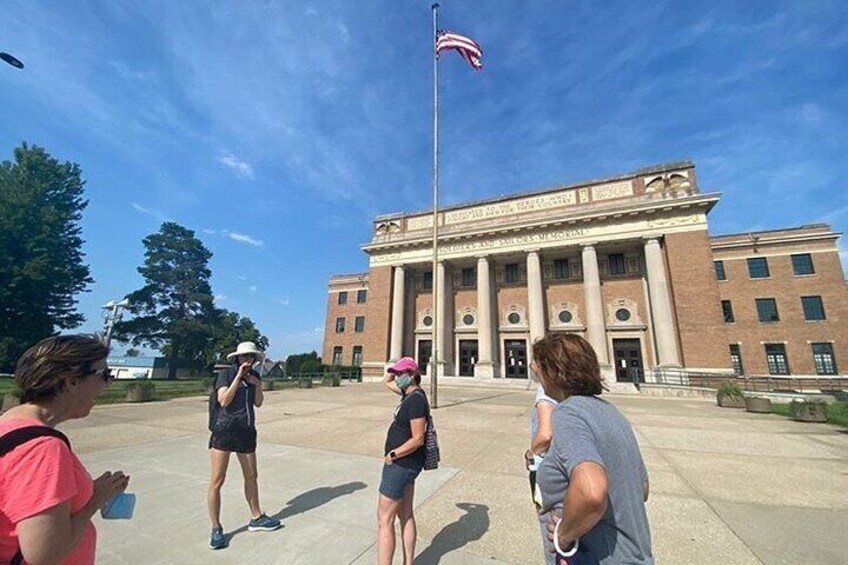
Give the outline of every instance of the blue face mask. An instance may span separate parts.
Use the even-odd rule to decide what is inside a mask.
[[[399,387],[399,389],[403,391],[411,385],[413,380],[412,376],[406,374],[402,374],[404,375],[397,376],[395,380],[395,384]]]

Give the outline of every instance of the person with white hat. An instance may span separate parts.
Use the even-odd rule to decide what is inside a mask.
[[[251,367],[265,356],[253,342],[238,343],[237,350],[227,355],[227,359],[234,362],[227,371],[219,374],[215,384],[218,404],[214,419],[210,424],[212,432],[209,442],[212,469],[207,501],[212,528],[210,540],[210,549],[222,549],[228,545],[220,520],[221,494],[231,453],[235,452],[243,473],[245,495],[252,515],[247,527],[248,531],[270,531],[279,529],[282,525],[279,519],[269,517],[261,510],[257,476],[255,408],[260,407],[264,400],[259,374]]]

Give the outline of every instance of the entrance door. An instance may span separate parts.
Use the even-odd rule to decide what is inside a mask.
[[[418,342],[417,361],[419,368],[421,374],[426,374],[427,372],[428,365],[432,355],[432,340],[421,340]]]
[[[640,339],[613,339],[613,346],[615,358],[616,378],[617,382],[629,382],[634,384],[644,382],[644,377],[641,353],[641,348]]]
[[[474,365],[479,358],[478,351],[478,340],[459,340],[459,376],[473,376]]]
[[[506,378],[517,378],[526,379],[528,375],[527,370],[527,355],[526,340],[505,340],[504,344],[506,368]]]

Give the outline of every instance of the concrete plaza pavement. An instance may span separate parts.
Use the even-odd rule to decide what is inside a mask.
[[[208,549],[209,528],[205,502],[208,470],[206,397],[97,407],[88,418],[61,426],[94,476],[107,469],[122,469],[132,475],[130,490],[139,496],[135,516],[130,522],[98,519],[98,563],[222,563],[234,560],[306,564],[375,562],[376,508],[384,436],[397,399],[378,384],[345,383],[341,388],[295,389],[268,393],[258,418],[260,494],[265,512],[282,518],[286,527],[276,532],[247,533],[248,516],[238,463],[233,457],[223,495],[222,521],[231,538],[229,548],[215,552]],[[780,417],[719,408],[710,402],[672,398],[609,395],[634,426],[652,480],[648,508],[657,563],[848,563],[848,440],[846,430],[824,424],[802,424]],[[422,473],[416,485],[416,512],[419,534],[416,564],[540,563],[540,541],[521,458],[528,441],[528,420],[534,392],[524,388],[441,386],[439,410],[434,411],[442,452],[441,469]]]

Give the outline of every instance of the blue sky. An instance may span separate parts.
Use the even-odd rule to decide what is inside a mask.
[[[212,252],[213,287],[219,305],[251,317],[271,340],[271,357],[320,348],[326,307],[326,284],[331,274],[367,271],[367,259],[358,246],[370,239],[371,220],[376,214],[424,209],[431,204],[432,46],[430,2],[377,0],[193,2],[68,0],[63,2],[15,0],[2,3],[0,50],[12,52],[28,65],[24,71],[0,65],[0,158],[7,159],[22,140],[43,146],[58,158],[82,165],[90,204],[83,217],[86,256],[96,282],[79,298],[88,331],[101,328],[100,305],[141,287],[142,240],[168,218],[193,229]],[[839,232],[848,229],[848,12],[841,0],[657,1],[444,1],[440,26],[474,37],[483,46],[485,70],[475,73],[453,52],[441,59],[442,202],[449,204],[627,172],[643,166],[683,159],[695,160],[702,190],[723,192],[724,198],[710,216],[713,234],[828,222]]]

